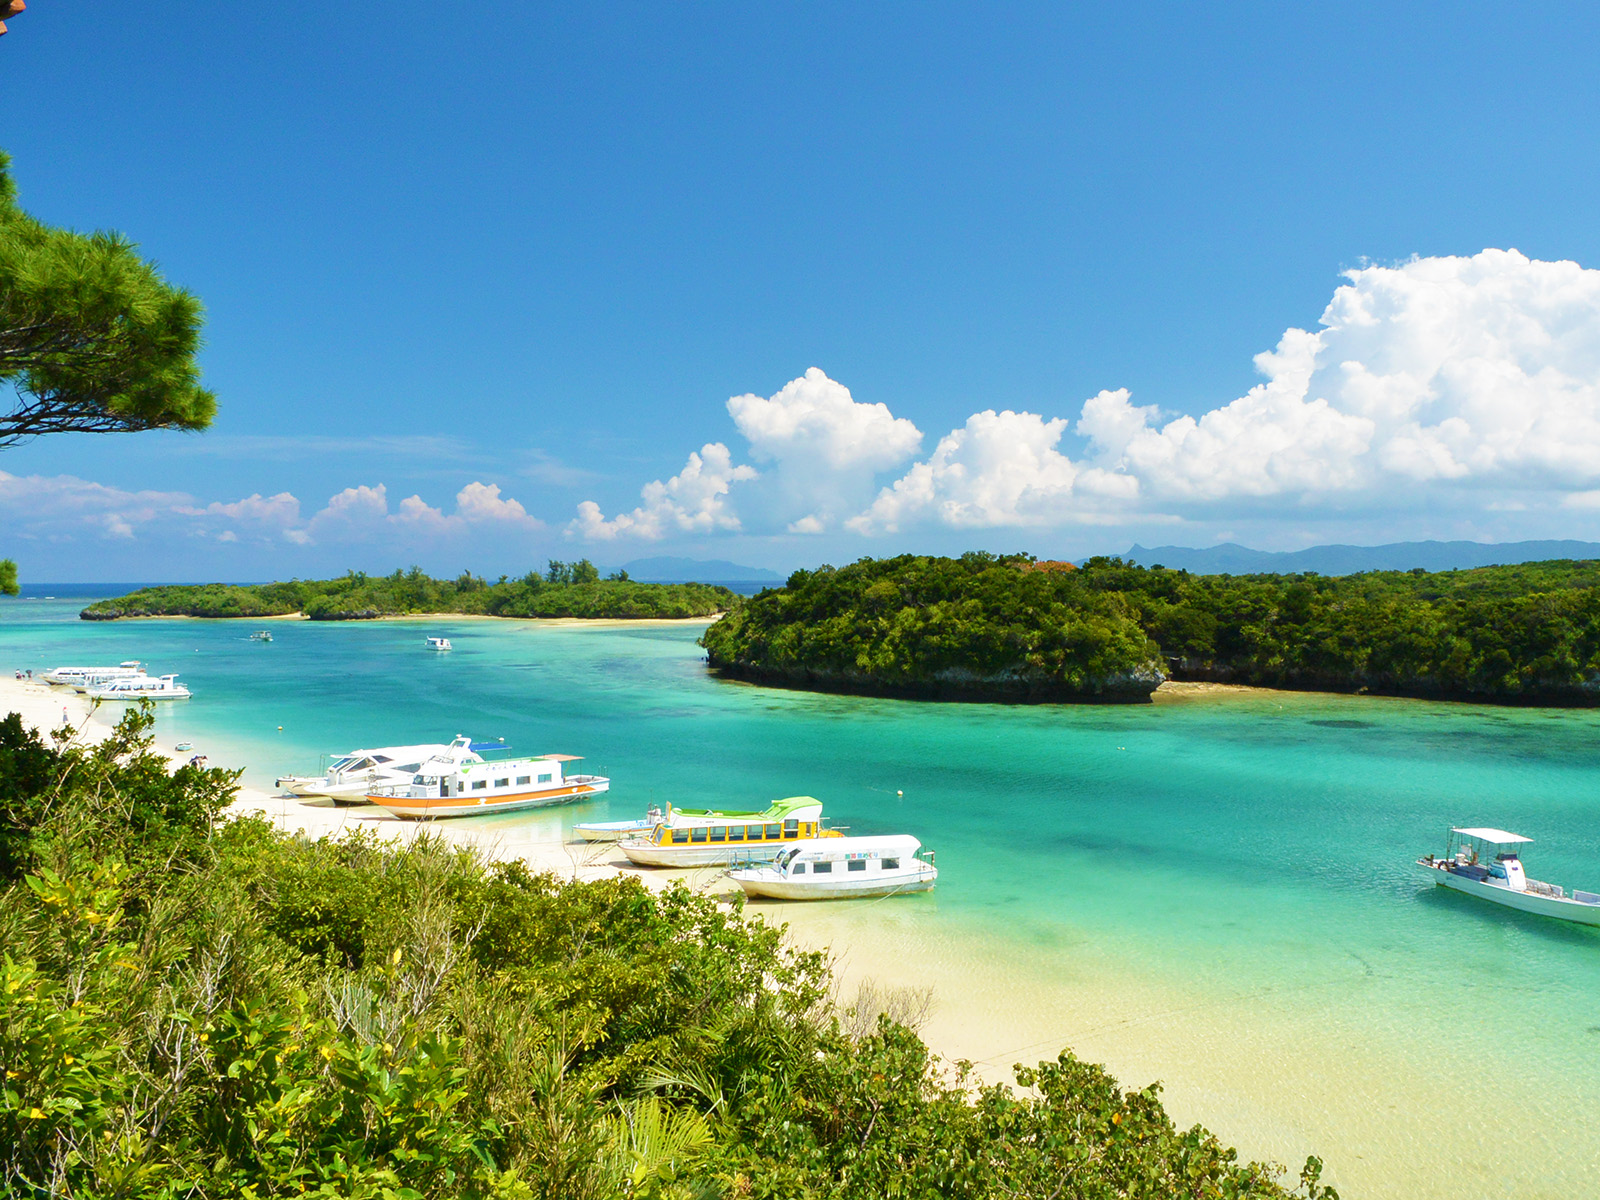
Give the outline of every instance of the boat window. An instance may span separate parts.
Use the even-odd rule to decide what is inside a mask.
[[[705,843],[707,836],[707,827],[695,827],[690,830],[691,838],[691,842],[696,843]]]
[[[516,782],[519,786],[524,785],[529,785],[531,782],[531,776],[525,776],[519,776],[516,778]]]
[[[494,781],[494,786],[497,788],[503,788],[509,786],[510,782],[509,776],[506,778],[498,779]]]
[[[350,769],[358,770],[367,768],[373,765],[372,760],[368,758],[369,759],[363,759],[353,765]]]
[[[672,829],[672,840],[673,844],[681,844],[689,842],[690,838],[690,831],[687,829]]]
[[[886,857],[882,859],[882,869],[887,870],[898,870],[900,866],[900,862],[898,857]]]
[[[540,783],[547,783],[551,782],[553,777],[552,774],[546,773],[539,775],[538,779]]]
[[[813,863],[813,873],[818,874],[827,873],[831,873],[833,869],[833,863],[825,861]]]
[[[784,839],[793,839],[798,837],[798,822],[794,820],[787,820],[783,822],[783,835]]]
[[[777,824],[766,824],[763,830],[763,840],[778,840],[780,836],[780,826]]]
[[[793,875],[805,874],[806,870],[806,864],[803,862],[798,862],[793,865],[791,873]]]
[[[709,839],[712,842],[725,842],[727,839],[727,827],[723,826],[711,827]]]
[[[417,771],[420,767],[420,763],[400,765],[394,769],[398,772],[405,773]]]
[[[373,756],[373,761],[379,764],[386,763],[392,761],[391,757],[380,755]]]
[[[482,790],[487,788],[487,781],[483,780],[476,780],[471,783],[472,790]]]
[[[745,827],[741,825],[728,826],[728,841],[745,841]]]
[[[852,872],[865,871],[867,864],[866,859],[854,859],[847,862],[847,869]]]

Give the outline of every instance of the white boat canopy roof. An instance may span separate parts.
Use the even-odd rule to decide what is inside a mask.
[[[1496,844],[1510,844],[1531,843],[1533,839],[1506,831],[1492,828],[1452,828],[1452,832],[1461,835]]]

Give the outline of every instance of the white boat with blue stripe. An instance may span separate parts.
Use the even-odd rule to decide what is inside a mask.
[[[1504,830],[1482,827],[1452,828],[1444,857],[1426,856],[1415,862],[1436,884],[1521,911],[1586,925],[1600,926],[1600,894],[1575,889],[1569,898],[1563,887],[1527,877],[1521,859],[1521,847],[1531,843],[1533,839]]]

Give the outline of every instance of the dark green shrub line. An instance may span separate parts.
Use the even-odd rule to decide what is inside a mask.
[[[110,742],[92,751],[46,743],[12,716],[0,725],[0,1194],[68,1198],[354,1197],[362,1200],[679,1198],[1285,1197],[1276,1171],[1238,1160],[1203,1129],[1176,1130],[1152,1088],[1132,1093],[1069,1054],[1017,1074],[1022,1093],[943,1072],[913,1031],[890,1020],[835,1019],[825,957],[795,950],[774,927],[681,888],[654,894],[632,879],[574,884],[424,839],[404,848],[361,837],[316,841],[280,834],[258,820],[218,821],[234,777],[186,767],[169,776],[150,748],[149,712],[131,712]],[[1310,1162],[1298,1194],[1326,1195]]]
[[[783,588],[763,590],[709,629],[702,640],[712,666],[732,676],[788,686],[938,698],[1018,700],[1146,699],[1163,678],[1512,703],[1587,705],[1600,703],[1600,563],[1563,561],[1445,572],[1375,572],[1342,577],[1308,575],[1200,576],[1097,557],[1075,570],[1064,564],[1037,564],[1027,555],[967,554],[958,559],[905,556],[795,573]]]
[[[316,620],[371,619],[390,615],[457,614],[511,617],[564,617],[606,619],[686,618],[710,616],[730,608],[738,597],[724,587],[701,584],[647,584],[629,580],[623,572],[604,580],[586,559],[574,564],[552,562],[544,574],[533,572],[515,580],[504,577],[492,584],[467,572],[453,580],[432,579],[416,568],[376,578],[355,571],[335,580],[282,582],[257,585],[173,585],[142,589],[125,596],[88,605],[80,614],[86,620],[112,620],[125,617],[186,616],[217,618],[257,618],[302,613]]]

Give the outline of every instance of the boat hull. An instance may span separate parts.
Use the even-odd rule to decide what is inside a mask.
[[[771,861],[782,850],[795,844],[794,840],[768,843],[666,845],[660,846],[641,841],[626,839],[620,842],[620,848],[629,860],[638,865],[657,867],[675,867],[732,866],[736,864]]]
[[[582,823],[573,827],[574,834],[582,841],[593,843],[615,843],[652,830],[656,822],[644,820]]]
[[[1478,881],[1452,873],[1442,867],[1419,861],[1418,865],[1437,885],[1517,910],[1568,922],[1600,927],[1600,903],[1593,904],[1565,897],[1559,898],[1531,892],[1520,892],[1501,885]]]
[[[772,868],[730,871],[729,875],[748,896],[798,901],[863,899],[929,891],[934,887],[937,876],[936,868],[926,865],[923,870],[890,876],[886,875],[856,879],[787,878]]]
[[[559,788],[472,799],[464,796],[438,797],[406,797],[372,794],[365,796],[369,802],[395,816],[410,819],[434,819],[469,817],[547,807],[573,802],[609,791],[609,780],[593,783],[567,784]]]

